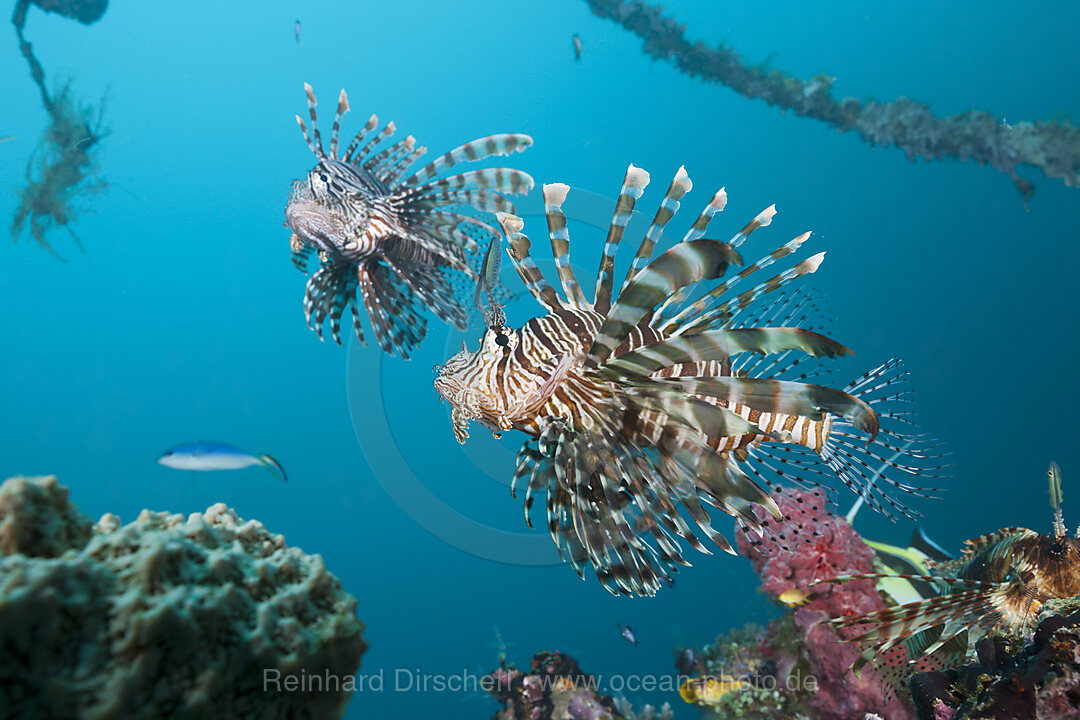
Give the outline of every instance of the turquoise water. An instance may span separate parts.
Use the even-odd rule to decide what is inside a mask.
[[[950,443],[956,465],[944,501],[921,504],[928,530],[945,546],[1005,526],[1049,527],[1044,472],[1051,458],[1063,466],[1066,522],[1080,521],[1080,459],[1075,448],[1076,270],[1080,257],[1080,191],[1029,172],[1039,188],[1026,213],[1007,176],[969,163],[909,163],[898,150],[877,148],[684,75],[641,54],[639,40],[614,24],[593,17],[584,3],[234,3],[139,4],[112,2],[103,21],[89,28],[32,10],[26,32],[52,81],[72,76],[78,94],[90,100],[107,92],[108,136],[99,159],[111,186],[75,227],[88,253],[84,259],[60,232],[51,238],[69,263],[59,264],[30,240],[0,247],[0,475],[57,473],[84,512],[133,519],[142,507],[188,513],[221,501],[324,560],[355,596],[370,645],[361,672],[449,673],[480,672],[496,666],[495,625],[520,665],[543,648],[568,651],[591,673],[669,673],[673,644],[702,644],[729,627],[774,613],[743,559],[701,556],[655,599],[618,599],[558,564],[542,530],[525,537],[520,504],[504,486],[521,436],[494,441],[475,426],[473,442],[461,449],[431,386],[432,369],[462,337],[437,327],[412,362],[383,359],[376,349],[323,344],[306,328],[300,308],[304,279],[289,263],[283,211],[290,183],[313,164],[292,115],[304,111],[304,81],[319,93],[326,136],[336,91],[345,86],[353,109],[343,128],[348,135],[373,111],[438,152],[492,132],[529,132],[536,145],[510,162],[537,178],[613,197],[629,162],[651,171],[648,212],[681,163],[695,183],[683,223],[722,185],[729,190],[728,208],[711,226],[729,235],[773,201],[780,214],[752,243],[762,254],[809,228],[816,231],[807,249],[829,253],[812,284],[829,296],[838,319],[835,337],[858,353],[841,373],[853,375],[899,353],[915,377],[923,426]],[[1010,122],[1080,115],[1079,52],[1066,29],[1080,20],[1074,3],[1059,2],[1024,10],[1002,3],[926,8],[776,2],[717,7],[705,3],[667,2],[693,39],[728,40],[749,60],[764,60],[797,76],[835,75],[838,95],[917,98],[941,115],[983,108]],[[6,82],[0,133],[18,138],[0,145],[0,218],[13,214],[25,164],[46,119],[11,31],[0,35]],[[288,485],[255,470],[190,476],[154,465],[165,447],[194,438],[214,438],[275,455],[290,472]],[[476,695],[387,689],[356,696],[349,717],[488,717],[496,705]],[[392,437],[409,471],[451,509],[494,531],[448,544],[448,513],[430,515],[414,493],[399,506],[403,477],[371,470],[397,467],[383,438]],[[572,228],[578,265],[594,268],[604,233],[581,222]],[[863,514],[858,527],[867,536],[902,542],[912,528]],[[619,637],[616,622],[633,625],[641,645],[632,649]],[[660,693],[628,693],[635,703],[679,700]],[[510,306],[514,322],[535,311],[524,301]],[[527,565],[498,562],[514,544]],[[583,38],[583,58],[575,63],[570,37]],[[526,229],[542,239],[542,219],[530,218]],[[295,18],[302,20],[302,47],[292,38]]]

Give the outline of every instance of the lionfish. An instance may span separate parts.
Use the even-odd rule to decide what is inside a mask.
[[[1051,505],[1054,513],[1051,536],[1013,526],[966,541],[961,557],[944,562],[927,562],[932,575],[851,575],[828,580],[832,583],[858,579],[894,577],[931,581],[942,589],[940,595],[862,615],[833,619],[832,624],[859,632],[848,640],[865,647],[857,666],[872,660],[885,671],[885,676],[898,688],[912,672],[954,666],[973,654],[976,642],[987,635],[1004,632],[1023,634],[1033,630],[1041,608],[1048,600],[1068,598],[1080,594],[1080,529],[1076,539],[1068,537],[1061,509],[1061,473],[1056,463],[1051,463],[1048,474]]]
[[[447,152],[410,175],[408,170],[426,151],[411,135],[386,147],[382,144],[397,131],[392,121],[374,134],[379,119],[373,114],[339,157],[339,122],[350,106],[344,89],[340,93],[327,154],[323,148],[316,117],[316,98],[310,85],[305,83],[312,135],[299,115],[295,116],[308,145],[318,160],[304,180],[294,181],[286,211],[286,224],[291,230],[292,263],[306,274],[311,254],[317,253],[319,266],[307,282],[303,307],[308,325],[322,340],[324,322],[329,318],[331,336],[340,345],[340,322],[346,306],[351,310],[356,337],[365,342],[357,306],[361,297],[378,343],[386,352],[407,358],[428,331],[422,308],[462,330],[467,326],[468,314],[454,293],[453,274],[476,278],[467,256],[477,248],[477,238],[498,237],[498,229],[471,212],[514,211],[505,194],[527,193],[534,183],[528,173],[506,168],[485,168],[443,177],[444,172],[462,163],[524,150],[533,140],[524,134],[499,134],[477,139]]]
[[[926,490],[872,471],[870,463],[916,475],[927,472],[928,439],[908,432],[907,411],[888,409],[889,402],[906,402],[905,373],[897,359],[865,374],[842,391],[804,381],[815,373],[797,374],[806,355],[824,359],[850,354],[848,348],[808,328],[813,304],[806,294],[777,293],[774,304],[758,300],[817,269],[825,253],[816,254],[744,291],[746,278],[799,249],[811,233],[798,237],[719,283],[728,268],[743,265],[737,249],[758,228],[770,224],[776,208],[769,206],[727,242],[703,238],[711,218],[727,204],[723,188],[713,196],[681,241],[652,260],[653,250],[692,184],[681,167],[643,238],[620,289],[614,289],[615,254],[636,205],[650,179],[647,171],[629,166],[606,238],[592,302],[587,300],[570,265],[567,220],[561,208],[570,188],[561,184],[544,185],[545,210],[562,296],[547,282],[531,255],[521,218],[501,212],[497,217],[510,245],[507,252],[528,290],[547,312],[516,329],[506,326],[499,307],[486,314],[491,321],[475,352],[464,348],[437,369],[436,390],[450,405],[455,438],[464,443],[473,419],[499,435],[513,428],[530,436],[518,453],[512,494],[519,481],[526,480],[525,517],[529,526],[534,493],[546,490],[548,529],[561,557],[582,577],[588,564],[612,594],[652,595],[684,564],[679,538],[708,554],[682,512],[718,547],[735,554],[726,538],[712,527],[707,506],[734,516],[744,531],[760,534],[781,514],[770,492],[779,479],[821,487],[800,475],[829,472],[814,466],[821,458],[844,483],[880,511],[912,512],[884,491],[883,484],[919,496]],[[763,521],[754,513],[755,503],[769,510]]]

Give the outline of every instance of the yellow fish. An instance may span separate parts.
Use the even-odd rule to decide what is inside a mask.
[[[806,592],[798,588],[790,588],[779,595],[778,600],[789,607],[794,607],[802,605],[808,601],[808,597]]]
[[[728,693],[748,687],[749,683],[723,675],[719,677],[711,676],[705,676],[697,678],[690,678],[681,685],[679,692],[683,700],[687,703],[705,706],[716,706],[722,697]]]

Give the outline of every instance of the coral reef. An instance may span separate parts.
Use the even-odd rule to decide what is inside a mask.
[[[486,684],[491,684],[491,694],[504,706],[494,715],[492,720],[632,720],[632,716],[625,716],[617,709],[615,701],[609,696],[603,696],[598,693],[598,682],[594,676],[583,673],[574,659],[562,653],[544,651],[533,656],[529,672],[522,672],[512,666],[503,666],[486,676]]]
[[[616,697],[614,700],[615,708],[628,720],[672,720],[674,717],[674,712],[669,703],[663,703],[659,709],[649,704],[644,705],[641,710],[635,711],[631,703],[625,697]]]
[[[1032,720],[1080,718],[1080,611],[1064,615],[1056,613],[1077,609],[1077,598],[1070,601],[1053,601],[1043,610],[1037,630],[1027,638],[1008,636],[983,638],[976,645],[978,662],[953,670],[922,673],[912,678],[912,691],[919,718],[925,720],[962,720],[973,718],[1012,720]]]
[[[759,540],[748,535],[738,535],[739,552],[748,556],[766,591],[776,597],[795,589],[806,603],[771,622],[765,629],[753,625],[729,633],[698,653],[707,675],[745,681],[745,686],[725,693],[712,705],[710,711],[726,718],[769,718],[818,717],[833,720],[860,720],[874,712],[890,720],[906,720],[913,716],[889,685],[869,666],[857,676],[849,670],[860,655],[859,647],[846,641],[824,620],[872,611],[886,607],[872,580],[853,581],[835,585],[818,582],[843,575],[873,572],[873,553],[846,521],[830,514],[823,496],[803,490],[786,490],[777,494],[777,502],[786,519],[778,523],[762,517],[768,532]]]
[[[355,673],[366,646],[354,601],[327,570],[321,558],[287,547],[282,536],[269,534],[258,521],[243,521],[222,503],[190,516],[143,511],[135,522],[125,525],[108,513],[95,525],[68,502],[68,493],[53,477],[8,479],[0,488],[0,713],[4,718],[213,718],[340,718],[352,693],[334,685]]]
[[[28,225],[33,238],[56,258],[63,260],[46,239],[47,232],[57,227],[64,227],[81,251],[82,245],[70,226],[80,212],[75,203],[79,198],[101,192],[107,184],[96,176],[97,168],[94,156],[101,141],[108,133],[102,122],[104,102],[97,107],[77,103],[72,94],[70,82],[63,84],[58,92],[51,95],[46,85],[44,71],[23,33],[30,0],[20,0],[16,5],[12,21],[19,41],[20,50],[30,67],[32,77],[40,92],[43,106],[51,120],[26,168],[27,185],[23,190],[10,228],[13,239],[17,240]],[[46,11],[59,13],[89,25],[99,19],[105,10],[106,0],[35,0],[34,4]]]
[[[725,42],[713,48],[700,41],[692,43],[684,37],[685,27],[642,0],[586,0],[594,14],[614,21],[642,38],[646,55],[671,62],[683,73],[711,82],[724,84],[746,98],[760,99],[783,110],[822,121],[841,132],[852,131],[872,145],[893,145],[905,151],[909,158],[973,160],[1008,174],[1025,202],[1034,194],[1034,185],[1016,172],[1019,165],[1037,166],[1047,178],[1061,179],[1069,187],[1080,187],[1080,129],[1071,123],[1054,121],[1007,123],[984,111],[974,111],[938,118],[926,105],[903,97],[891,102],[860,101],[853,98],[836,99],[830,91],[835,78],[821,73],[806,82],[763,64],[750,66]]]

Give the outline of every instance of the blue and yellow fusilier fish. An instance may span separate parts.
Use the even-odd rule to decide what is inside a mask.
[[[224,443],[201,441],[196,441],[178,445],[164,452],[157,460],[158,464],[174,469],[200,471],[234,470],[257,466],[263,467],[280,480],[287,481],[286,471],[273,456],[266,454],[254,454]]]

